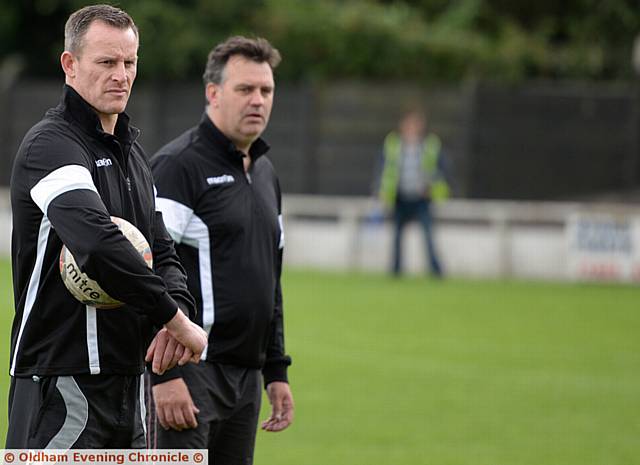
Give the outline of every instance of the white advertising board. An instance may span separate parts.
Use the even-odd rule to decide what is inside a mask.
[[[568,271],[570,279],[596,281],[640,282],[640,217],[634,217],[611,214],[595,214],[575,213],[569,219],[566,226],[566,234],[568,250]]]

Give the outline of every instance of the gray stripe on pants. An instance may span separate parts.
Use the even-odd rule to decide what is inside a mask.
[[[63,376],[57,378],[56,387],[64,401],[66,409],[66,417],[62,427],[46,446],[46,449],[69,449],[78,439],[85,428],[88,420],[89,413],[87,400],[72,376]]]
[[[145,377],[144,372],[139,378],[139,395],[140,415],[140,419],[142,423],[142,428],[144,433],[145,439],[146,443],[147,430],[146,425],[146,415],[147,415],[145,399]]]

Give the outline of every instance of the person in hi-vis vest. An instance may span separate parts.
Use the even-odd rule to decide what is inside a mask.
[[[418,220],[424,231],[428,265],[431,273],[437,277],[442,277],[443,271],[433,239],[433,218],[431,212],[431,203],[441,201],[449,197],[449,185],[445,177],[444,160],[441,141],[437,135],[427,131],[427,121],[425,113],[419,110],[411,110],[403,115],[399,123],[398,130],[390,132],[384,140],[383,155],[383,163],[378,196],[386,208],[393,212],[394,226],[393,255],[392,272],[396,275],[402,274],[402,236],[404,228],[411,220]]]

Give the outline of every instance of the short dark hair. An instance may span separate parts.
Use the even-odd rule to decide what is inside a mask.
[[[268,40],[261,38],[249,38],[242,36],[234,36],[217,45],[209,54],[203,77],[204,85],[209,83],[220,84],[224,78],[223,73],[229,58],[236,55],[240,55],[246,58],[259,63],[267,62],[272,69],[275,69],[281,60],[281,56],[278,50],[273,47]]]
[[[65,50],[74,53],[78,53],[83,46],[82,42],[86,33],[90,26],[95,21],[101,21],[110,26],[120,29],[124,29],[131,28],[138,38],[138,30],[133,20],[129,14],[122,10],[113,6],[104,4],[86,6],[76,11],[70,15],[65,25],[65,40],[64,44]]]

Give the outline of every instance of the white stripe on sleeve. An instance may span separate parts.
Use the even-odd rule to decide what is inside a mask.
[[[280,229],[280,236],[278,248],[283,250],[285,243],[285,239],[283,221],[283,217],[281,213],[279,216],[278,214],[278,221]]]
[[[160,197],[156,197],[156,209],[162,212],[163,219],[168,232],[176,243],[181,243],[186,230],[191,220],[193,214],[193,210],[185,205],[171,199]]]
[[[41,179],[30,191],[31,197],[43,213],[46,215],[49,205],[53,199],[62,194],[72,190],[85,189],[98,193],[88,168],[78,165],[66,165],[53,171]]]
[[[197,215],[193,215],[186,228],[181,241],[185,244],[198,249],[199,278],[201,291],[202,311],[203,328],[209,334],[215,321],[215,309],[214,280],[213,276],[214,266],[211,249],[213,246],[207,225]],[[203,352],[200,360],[205,360],[208,348],[208,345]]]

